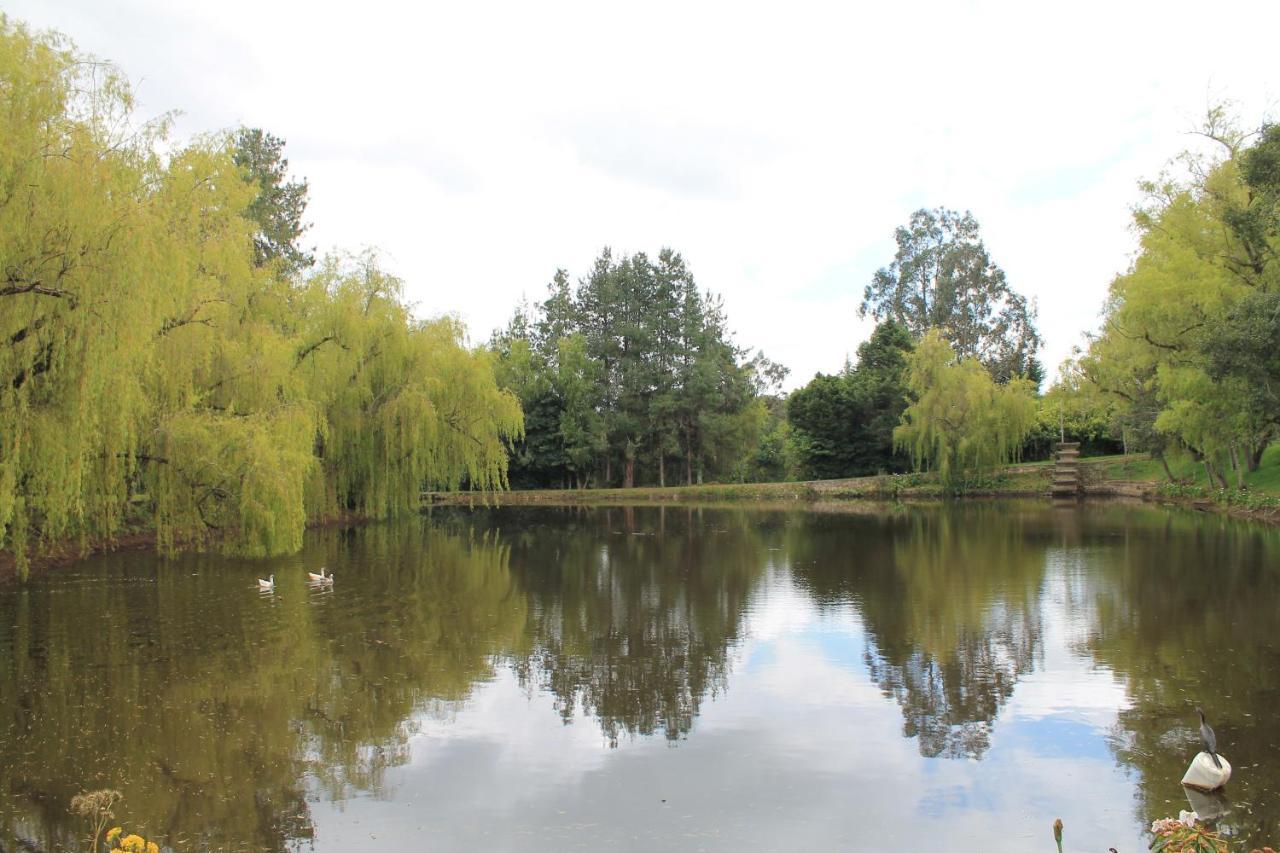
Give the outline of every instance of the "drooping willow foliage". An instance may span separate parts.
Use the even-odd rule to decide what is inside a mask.
[[[488,353],[471,350],[456,319],[417,320],[404,300],[402,283],[379,268],[376,257],[330,258],[305,279],[280,263],[254,262],[254,225],[245,217],[258,189],[235,163],[230,138],[214,136],[171,148],[165,122],[137,123],[129,85],[113,66],[82,56],[58,36],[35,34],[0,15],[0,546],[26,565],[30,555],[58,543],[106,541],[128,529],[154,527],[161,548],[216,547],[254,555],[296,550],[306,522],[340,511],[390,517],[415,510],[423,487],[494,489],[505,486],[507,440],[522,434],[519,401],[496,386]]]
[[[1015,461],[1035,420],[1036,408],[1032,383],[1019,377],[1002,384],[996,383],[985,367],[974,357],[959,358],[937,329],[926,333],[908,359],[907,388],[914,399],[903,413],[902,424],[894,429],[894,446],[909,453],[916,468],[927,467],[937,471],[943,484],[950,489],[961,489],[999,465]]]

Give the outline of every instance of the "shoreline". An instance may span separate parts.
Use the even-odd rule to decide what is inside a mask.
[[[683,505],[765,505],[791,507],[868,503],[887,504],[923,504],[950,501],[1017,499],[1041,500],[1051,504],[1059,501],[1134,500],[1163,507],[1209,513],[1271,525],[1280,525],[1280,505],[1256,506],[1214,500],[1205,493],[1170,494],[1162,492],[1162,483],[1145,480],[1108,479],[1104,473],[1108,461],[1081,460],[1081,493],[1075,498],[1054,498],[1050,493],[1051,466],[1035,463],[1009,466],[993,479],[991,486],[948,495],[927,475],[907,474],[810,481],[626,488],[509,490],[502,492],[424,492],[421,510],[439,507]],[[105,541],[83,545],[69,541],[31,559],[28,577],[36,577],[100,554],[122,551],[155,549],[155,530],[134,530]],[[377,520],[352,513],[339,513],[307,523],[307,529],[364,525]],[[0,551],[0,587],[19,582],[15,558],[10,551]]]
[[[49,551],[30,557],[28,580],[102,554],[132,551],[155,551],[157,535],[154,529],[128,531],[108,540],[81,545],[70,541],[64,542]],[[306,530],[334,527],[351,527],[370,523],[375,519],[351,513],[339,513],[308,522]],[[0,587],[22,583],[18,575],[15,556],[9,550],[0,550]]]
[[[533,489],[488,493],[466,492],[424,492],[424,507],[441,506],[483,507],[490,506],[574,506],[752,504],[810,506],[822,503],[924,503],[973,500],[1032,499],[1051,503],[1063,501],[1128,500],[1280,526],[1280,506],[1250,506],[1215,500],[1204,494],[1169,494],[1162,492],[1163,483],[1146,480],[1108,479],[1104,468],[1114,460],[1081,461],[1081,492],[1074,498],[1059,498],[1050,494],[1051,466],[1032,464],[1010,466],[1000,473],[990,487],[973,489],[960,494],[947,494],[925,475],[884,475],[844,479],[788,482],[593,489]]]

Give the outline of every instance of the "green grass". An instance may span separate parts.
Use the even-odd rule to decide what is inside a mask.
[[[1130,480],[1163,483],[1168,481],[1163,467],[1159,461],[1141,456],[1083,459],[1082,464],[1105,464],[1103,478],[1109,480]],[[1245,484],[1251,490],[1265,493],[1280,494],[1280,444],[1273,444],[1264,452],[1259,469],[1246,475]],[[1169,469],[1177,481],[1210,488],[1215,484],[1210,484],[1203,466],[1188,455],[1169,458]],[[1230,476],[1228,481],[1235,483]]]
[[[603,503],[741,501],[806,501],[943,497],[944,493],[934,474],[906,474],[819,481],[734,484],[570,490],[521,490],[493,495],[469,493],[434,494],[426,497],[427,502],[454,503],[484,502],[513,503]],[[1162,463],[1143,454],[1131,454],[1081,458],[1080,465],[1091,470],[1090,481],[1144,482],[1159,486],[1168,482]],[[973,494],[1047,495],[1052,461],[1012,464],[991,477],[988,482],[973,489]],[[1249,493],[1237,493],[1228,502],[1253,496],[1251,500],[1265,497],[1269,505],[1280,495],[1280,443],[1267,449],[1259,469],[1246,477]],[[1203,467],[1188,455],[1169,460],[1170,471],[1186,486],[1176,487],[1209,496],[1216,489],[1207,483]]]
[[[1259,469],[1246,476],[1246,482],[1250,488],[1272,493],[1280,494],[1280,444],[1274,444],[1264,452]]]

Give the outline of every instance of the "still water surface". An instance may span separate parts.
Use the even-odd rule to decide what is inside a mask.
[[[74,792],[111,785],[126,793],[117,820],[179,850],[1053,850],[1052,819],[1064,819],[1068,849],[1145,851],[1149,821],[1190,807],[1178,780],[1198,746],[1192,707],[1202,703],[1234,768],[1223,826],[1243,842],[1280,841],[1280,532],[1200,515],[1118,504],[1057,508],[1041,503],[982,503],[891,509],[518,508],[438,511],[416,523],[314,532],[301,555],[267,562],[196,556],[167,561],[136,552],[108,555],[0,593],[0,851],[65,849],[82,829],[66,812]],[[332,590],[310,590],[304,573],[324,565],[337,576]],[[273,573],[277,591],[260,595],[254,578]]]

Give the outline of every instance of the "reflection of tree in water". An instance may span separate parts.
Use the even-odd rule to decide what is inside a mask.
[[[874,681],[903,708],[905,736],[917,738],[922,756],[978,759],[989,749],[992,724],[1018,679],[1032,670],[1042,657],[1042,628],[1039,600],[1044,568],[1044,546],[1028,535],[1017,511],[978,504],[951,508],[922,508],[853,520],[838,517],[800,516],[792,531],[790,552],[798,581],[824,606],[852,605],[862,616],[868,643],[864,658]]]
[[[349,550],[338,592],[316,596],[304,590],[301,564],[277,573],[278,594],[258,600],[251,580],[222,559],[190,557],[167,564],[136,553],[105,559],[95,568],[118,579],[107,587],[69,583],[55,592],[24,590],[0,600],[0,850],[29,838],[45,849],[56,849],[84,827],[69,822],[67,802],[80,789],[111,786],[126,793],[117,815],[125,825],[183,848],[283,849],[312,837],[307,794],[314,785],[336,799],[352,788],[377,792],[386,769],[406,759],[409,719],[434,704],[465,699],[474,681],[491,676],[491,655],[517,641],[526,621],[522,598],[514,593],[503,547],[412,525],[367,528],[350,541],[330,532],[312,544],[299,562],[334,564],[335,550]]]
[[[1280,796],[1280,714],[1280,633],[1276,632],[1280,582],[1280,532],[1191,514],[1137,509],[1107,518],[1110,547],[1099,552],[1093,626],[1086,646],[1098,663],[1110,667],[1125,680],[1130,707],[1120,712],[1113,747],[1119,762],[1138,771],[1138,820],[1146,823],[1188,807],[1179,781],[1200,744],[1194,706],[1202,705],[1216,732],[1219,749],[1233,764],[1233,777],[1226,790],[1232,809],[1221,824],[1240,838],[1242,850],[1280,841],[1280,815],[1273,805]]]
[[[704,697],[723,691],[728,671],[728,648],[737,637],[745,604],[764,563],[760,537],[744,514],[683,508],[610,508],[594,510],[523,512],[518,534],[503,539],[511,546],[511,569],[529,595],[531,650],[513,663],[523,683],[549,690],[566,722],[580,709],[594,716],[612,745],[624,734],[650,734],[660,730],[672,741],[689,732]],[[536,519],[540,513],[554,512],[557,522],[571,512],[580,521],[556,536],[540,535]]]

